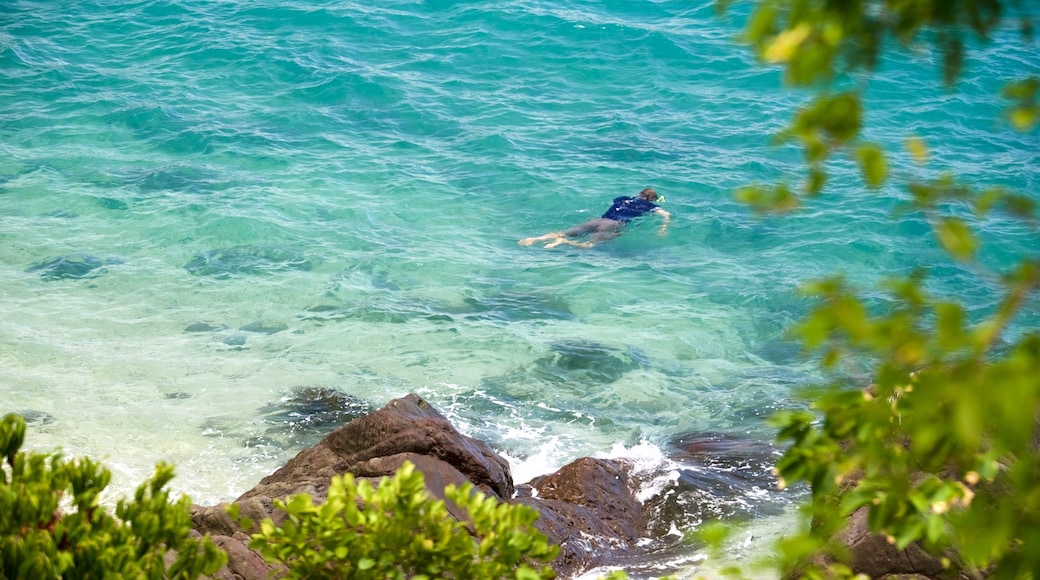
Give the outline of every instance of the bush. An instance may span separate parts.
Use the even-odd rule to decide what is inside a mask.
[[[937,554],[955,553],[964,560],[965,574],[1003,578],[1036,578],[1040,563],[1040,340],[1035,315],[1040,278],[1038,245],[1008,245],[1012,266],[998,270],[980,252],[983,241],[1001,241],[979,227],[996,216],[1031,240],[1040,232],[1035,187],[1025,182],[1026,194],[995,186],[977,190],[946,171],[933,178],[942,159],[931,161],[926,142],[909,133],[904,146],[917,166],[891,171],[884,146],[864,140],[865,98],[874,69],[884,56],[904,48],[921,55],[933,48],[947,88],[953,90],[968,55],[997,32],[1017,27],[1026,46],[1032,48],[1035,8],[1007,0],[932,1],[928,0],[842,2],[815,0],[756,0],[744,34],[762,62],[781,66],[789,86],[815,89],[816,97],[798,111],[778,140],[802,145],[808,172],[803,185],[746,186],[735,195],[760,212],[786,212],[826,192],[827,167],[836,154],[846,154],[858,165],[865,187],[904,200],[898,216],[913,211],[930,223],[935,241],[990,300],[973,306],[929,291],[925,270],[886,281],[886,305],[863,296],[837,276],[804,287],[818,305],[795,330],[809,350],[820,355],[821,367],[838,378],[825,388],[805,390],[809,408],[780,412],[772,420],[786,449],[776,468],[782,482],[811,485],[813,529],[786,537],[779,547],[786,568],[833,550],[840,561],[850,554],[828,543],[846,517],[864,508],[870,529],[900,549],[915,543]],[[1023,77],[1005,86],[1006,119],[1015,130],[1026,132],[1040,126],[1040,80],[1032,67],[1005,71]],[[873,384],[865,391],[849,388],[844,366],[869,368]],[[807,578],[851,576],[851,567],[840,564],[828,570],[800,569]],[[906,191],[892,195],[897,184]]]
[[[132,500],[119,500],[114,515],[98,505],[98,499],[111,479],[111,472],[88,458],[67,460],[59,453],[46,454],[21,452],[26,427],[23,417],[9,413],[0,423],[0,455],[5,461],[0,470],[0,578],[111,578],[115,577],[187,579],[214,572],[222,566],[227,556],[208,539],[191,539],[190,498],[185,496],[173,503],[164,487],[174,476],[172,467],[159,463],[153,476],[138,487]],[[177,552],[168,565],[164,557],[170,549]]]
[[[423,474],[407,461],[392,478],[384,477],[376,487],[366,480],[356,481],[351,473],[332,478],[326,502],[317,507],[309,495],[301,494],[275,505],[289,515],[280,527],[268,519],[261,523],[261,532],[254,535],[250,546],[269,560],[284,562],[288,567],[288,578],[427,578],[488,579],[509,578],[531,580],[554,577],[555,573],[546,564],[559,552],[533,525],[539,514],[528,506],[505,504],[475,491],[471,484],[446,487],[445,497],[467,512],[470,521],[458,521],[448,511],[444,501],[432,499],[425,490]]]

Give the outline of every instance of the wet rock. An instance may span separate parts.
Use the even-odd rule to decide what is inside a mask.
[[[438,309],[449,315],[461,315],[471,319],[486,319],[505,322],[540,320],[572,320],[576,318],[566,301],[554,296],[547,297],[527,292],[504,292],[488,296],[464,298],[463,304],[448,306]]]
[[[224,325],[215,325],[204,322],[197,322],[188,325],[183,331],[187,333],[201,333],[222,331],[227,329],[228,327]]]
[[[288,325],[281,322],[274,323],[274,322],[257,321],[243,326],[239,328],[240,331],[270,335],[287,330],[288,330]]]
[[[106,209],[120,211],[129,209],[129,206],[124,202],[113,198],[103,197],[97,200],[98,204],[102,207]]]
[[[181,391],[179,392],[171,392],[163,394],[163,398],[167,400],[181,400],[191,398],[192,394],[185,392]]]
[[[331,387],[318,386],[298,388],[275,403],[269,405],[262,410],[263,419],[269,426],[265,439],[274,437],[287,439],[290,446],[312,445],[336,427],[357,419],[373,411],[372,407],[367,402]]]
[[[234,274],[252,275],[291,270],[300,270],[309,271],[313,266],[312,261],[300,254],[273,247],[245,245],[203,252],[183,266],[193,275],[226,278]]]
[[[209,194],[227,189],[231,184],[222,178],[221,174],[205,167],[182,165],[173,165],[134,172],[126,176],[126,184],[136,186],[142,193],[154,193],[174,191],[192,194]]]
[[[23,418],[27,424],[35,426],[41,426],[48,425],[55,422],[56,418],[48,412],[30,409],[28,410],[20,411],[19,413]]]
[[[562,341],[551,344],[552,353],[535,361],[531,373],[535,379],[554,381],[564,385],[609,384],[618,381],[626,372],[649,366],[649,361],[640,353],[631,350],[625,351],[590,341]]]
[[[244,346],[247,341],[247,337],[242,334],[236,334],[228,337],[221,341],[224,344],[230,346]]]
[[[780,513],[797,491],[781,491],[777,489],[777,479],[770,473],[780,452],[771,444],[725,433],[690,433],[673,438],[666,446],[675,476],[662,492],[647,501],[646,508],[651,514],[650,533],[654,536],[665,536],[673,525],[680,529],[688,529],[709,520],[738,518]],[[663,475],[652,472],[640,475],[642,482]]]
[[[317,322],[341,322],[349,320],[370,323],[380,323],[403,324],[418,319],[452,322],[452,318],[446,315],[436,313],[428,305],[410,300],[386,297],[353,302],[339,305],[322,304],[306,308],[305,313],[300,316],[301,320]]]
[[[482,442],[462,435],[439,413],[416,395],[392,401],[382,409],[354,420],[336,429],[315,446],[304,450],[282,467],[236,500],[241,514],[259,522],[269,516],[279,523],[283,516],[273,508],[273,500],[299,493],[310,493],[319,504],[326,496],[330,477],[350,471],[357,476],[374,478],[393,474],[404,461],[413,461],[425,475],[428,489],[434,496],[443,498],[443,489],[447,484],[471,481],[486,493],[501,497],[511,497],[513,489],[508,463]],[[225,505],[221,505],[194,508],[192,514],[195,529],[202,533],[238,538],[239,545],[228,550],[230,561],[223,573],[249,564],[239,564],[238,559],[248,556],[242,551],[249,539],[225,513]]]
[[[336,473],[346,472],[361,463],[377,457],[386,457],[409,452],[430,456],[452,465],[486,493],[491,493],[501,497],[510,497],[514,491],[508,463],[483,442],[462,435],[438,412],[418,396],[410,395],[390,402],[382,409],[350,422],[332,432],[315,447],[303,451],[275,473],[265,479],[251,492],[247,492],[243,497],[257,495],[264,486],[280,486],[297,478],[309,479],[315,473],[325,474],[325,479]],[[393,475],[391,471],[380,475]],[[336,471],[329,471],[335,465]]]
[[[72,254],[45,260],[31,266],[24,271],[28,273],[39,273],[44,280],[51,281],[65,279],[76,279],[93,278],[107,271],[107,266],[111,265],[122,264],[123,260],[115,259],[104,259],[84,254]]]
[[[528,484],[537,493],[530,497],[517,498],[513,502],[528,505],[538,510],[541,516],[535,525],[562,549],[552,567],[561,575],[568,576],[590,569],[614,563],[616,553],[626,553],[636,549],[636,542],[645,535],[647,522],[641,503],[636,499],[634,485],[629,476],[632,465],[626,461],[582,458],[549,475],[536,478]]]
[[[868,523],[868,510],[863,506],[849,517],[844,528],[835,537],[836,543],[847,549],[848,557],[846,563],[854,573],[873,578],[909,578],[966,580],[974,575],[958,572],[965,567],[960,557],[952,551],[947,551],[938,556],[929,553],[916,543],[911,544],[902,550],[890,543],[884,535],[871,532]],[[810,561],[819,565],[827,565],[834,562],[828,556],[818,555]],[[798,578],[797,570],[784,578]],[[951,565],[944,566],[943,558]]]

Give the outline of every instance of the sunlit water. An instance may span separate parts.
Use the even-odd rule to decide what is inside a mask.
[[[792,389],[820,377],[784,333],[810,306],[793,291],[803,281],[840,271],[867,290],[882,277],[934,264],[929,288],[966,302],[977,316],[992,306],[991,283],[944,261],[921,214],[890,219],[903,194],[894,186],[866,192],[847,157],[836,161],[826,195],[792,218],[756,219],[731,197],[736,186],[784,178],[794,183],[804,169],[798,151],[769,144],[806,94],[779,90],[780,77],[735,43],[741,12],[719,19],[710,2],[429,2],[335,3],[157,0],[136,2],[3,2],[0,6],[0,410],[30,417],[29,446],[100,457],[116,473],[112,494],[124,494],[163,460],[177,465],[176,489],[205,504],[234,499],[334,424],[308,430],[292,396],[332,388],[348,401],[345,414],[373,409],[409,392],[419,393],[468,434],[486,440],[511,460],[518,483],[584,455],[665,457],[664,443],[682,434],[712,432],[768,440],[767,415],[792,403]],[[954,93],[942,88],[934,54],[895,54],[873,80],[845,79],[867,90],[869,138],[891,148],[890,164],[897,175],[954,172],[977,184],[1010,186],[1036,197],[1040,178],[1038,133],[1016,134],[1000,122],[1002,83],[1040,70],[1036,50],[1005,29],[975,53]],[[564,228],[604,212],[612,197],[657,188],[673,218],[663,238],[653,217],[631,226],[625,236],[593,249],[520,247],[517,239]],[[1032,231],[996,217],[980,224],[988,243],[982,262],[997,270],[1038,244]],[[755,486],[732,491],[768,529],[790,498]],[[929,142],[930,163],[917,168],[901,148],[910,133]],[[1032,302],[1019,328],[1035,328],[1040,320]]]

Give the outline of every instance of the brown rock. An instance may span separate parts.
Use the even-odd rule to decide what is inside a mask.
[[[350,472],[372,459],[410,453],[432,457],[452,466],[484,492],[503,498],[512,497],[513,485],[508,462],[483,442],[460,434],[449,421],[418,396],[411,394],[403,398],[393,400],[380,410],[355,420],[335,430],[314,447],[304,450],[273,474],[263,479],[257,487],[243,495],[242,500],[259,494],[269,497],[284,497],[287,491],[305,483],[316,488],[327,487],[327,480],[335,475]],[[392,471],[377,475],[393,475]]]
[[[517,498],[513,502],[530,506],[541,512],[536,527],[548,536],[551,542],[560,546],[560,553],[552,567],[562,576],[567,577],[611,562],[610,553],[630,552],[646,529],[646,518],[641,505],[635,496],[629,475],[632,465],[625,461],[581,458],[550,475],[535,478],[530,484],[535,493],[530,497]]]
[[[956,553],[948,551],[939,556],[927,552],[916,542],[901,550],[883,535],[871,532],[868,523],[868,509],[864,506],[852,514],[841,531],[832,539],[847,551],[846,564],[857,574],[863,574],[871,578],[894,580],[900,579],[913,580],[966,580],[972,577],[963,571],[964,565]],[[834,561],[830,557],[820,554],[811,559],[809,563],[824,567]],[[801,569],[797,569],[784,578],[800,578]],[[951,563],[949,567],[943,567],[943,557]]]
[[[213,542],[228,554],[228,563],[214,578],[230,577],[239,580],[271,580],[273,571],[280,570],[284,571],[284,567],[280,565],[272,565],[265,561],[262,556],[248,548],[248,538],[221,536],[213,536]]]
[[[846,526],[838,535],[838,541],[849,548],[851,568],[858,573],[863,573],[873,578],[878,578],[888,575],[917,575],[929,578],[941,578],[949,575],[949,571],[944,568],[940,557],[932,555],[915,543],[901,550],[891,543],[882,535],[870,532],[867,521],[868,511],[864,506],[852,514]]]

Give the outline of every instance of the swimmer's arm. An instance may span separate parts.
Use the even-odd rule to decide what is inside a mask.
[[[662,236],[666,234],[667,228],[670,218],[670,213],[658,207],[653,212],[660,214],[663,220],[658,232],[659,235]]]

